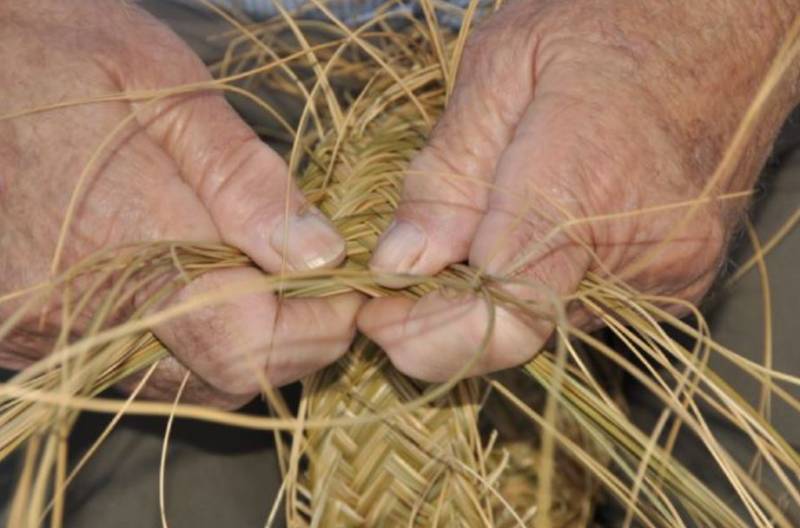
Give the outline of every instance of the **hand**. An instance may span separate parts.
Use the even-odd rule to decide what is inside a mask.
[[[261,142],[218,93],[205,92],[167,99],[150,106],[120,102],[82,105],[0,121],[0,289],[6,293],[46,281],[67,205],[80,173],[99,144],[137,106],[138,119],[113,141],[111,151],[87,182],[67,238],[62,268],[99,249],[146,240],[222,241],[240,248],[268,273],[281,270],[285,231],[289,235],[285,260],[295,269],[337,265],[344,256],[344,242],[318,210],[309,210],[280,157]],[[0,4],[0,116],[57,102],[131,91],[142,91],[209,80],[204,64],[168,29],[135,6],[116,0],[54,1]],[[272,294],[249,294],[165,324],[155,331],[175,356],[163,362],[150,384],[150,396],[173,396],[187,368],[195,374],[185,399],[227,406],[241,405],[259,391],[259,372],[273,385],[283,385],[331,362],[347,349],[355,328],[354,317],[362,299],[354,294],[323,300],[293,300],[280,303]],[[0,345],[0,365],[20,369],[48,351],[59,323],[55,308],[49,330],[39,328],[37,316],[16,330],[17,340]],[[180,293],[183,299],[260,276],[255,268],[210,272]],[[0,321],[9,317],[9,303],[0,305]],[[290,197],[288,227],[284,229],[286,193]]]
[[[384,235],[370,264],[374,271],[387,273],[434,274],[450,264],[465,261],[496,276],[513,275],[532,284],[517,291],[552,307],[552,300],[573,293],[588,271],[621,276],[638,291],[698,301],[716,276],[745,200],[697,204],[687,222],[687,207],[574,224],[566,231],[553,229],[568,220],[632,212],[696,199],[707,185],[800,5],[796,0],[754,2],[698,1],[522,0],[511,2],[476,30],[465,50],[453,95],[426,148],[412,161],[393,227]],[[433,293],[416,302],[397,298],[372,300],[359,314],[359,327],[383,347],[399,370],[424,380],[443,381],[457,372],[476,352],[489,322],[484,300],[473,297],[454,297]],[[538,351],[553,330],[552,319],[528,321],[500,307],[490,345],[470,374],[486,373],[526,362]],[[751,188],[782,121],[797,100],[796,85],[786,82],[762,113],[757,132],[733,175],[712,183],[712,197]],[[572,307],[572,322],[587,324],[586,317]]]

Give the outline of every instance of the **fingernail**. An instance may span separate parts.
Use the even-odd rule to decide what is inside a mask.
[[[370,266],[373,270],[378,271],[401,273],[407,273],[411,271],[421,256],[427,244],[427,236],[416,226],[407,222],[394,222],[382,237],[370,262]]]
[[[280,255],[285,255],[287,262],[292,269],[297,270],[313,269],[338,264],[343,258],[345,254],[345,242],[336,230],[324,216],[317,209],[313,208],[302,214],[289,217],[288,221],[279,223],[271,234],[270,243],[273,249]]]

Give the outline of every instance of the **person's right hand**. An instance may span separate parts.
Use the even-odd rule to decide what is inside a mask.
[[[89,177],[67,236],[62,268],[101,248],[148,240],[224,241],[241,249],[268,273],[280,271],[284,257],[290,268],[300,269],[336,265],[344,256],[344,242],[318,211],[309,208],[290,179],[282,159],[262,143],[218,93],[198,93],[140,108],[138,119],[113,142],[113,153]],[[207,80],[209,76],[203,64],[174,33],[137,7],[117,0],[87,0],[76,2],[53,1],[0,3],[0,116],[57,102],[128,91],[155,89]],[[156,334],[175,355],[161,364],[150,384],[149,397],[173,396],[187,368],[195,374],[185,399],[231,407],[244,403],[259,391],[261,374],[273,385],[286,384],[331,362],[346,350],[354,332],[354,317],[362,299],[354,293],[324,300],[293,300],[280,302],[270,293],[241,296],[157,327]],[[27,288],[47,279],[68,202],[83,169],[102,140],[135,108],[132,104],[119,102],[82,105],[0,121],[0,293]],[[42,329],[36,316],[15,331],[14,339],[0,344],[0,366],[19,369],[43,356],[57,331],[58,314],[53,311],[50,325]],[[209,272],[181,292],[182,299],[259,276],[255,268]],[[0,322],[9,316],[10,304],[0,304]],[[288,227],[284,223],[287,192],[290,200]]]
[[[467,375],[479,375],[527,363],[551,337],[561,308],[572,324],[591,331],[600,323],[578,302],[570,302],[588,273],[621,280],[640,294],[698,303],[716,278],[746,206],[746,200],[720,199],[751,190],[786,114],[800,101],[796,70],[790,71],[761,109],[746,147],[736,157],[735,170],[716,173],[790,28],[800,3],[796,0],[733,2],[726,0],[635,0],[523,0],[508,2],[470,34],[448,104],[425,147],[412,159],[392,228],[382,237],[369,266],[378,273],[429,276],[454,263],[465,262],[491,276],[515,279],[512,294],[539,305],[542,316],[533,318],[498,304],[491,316],[480,296],[431,293],[418,300],[389,296],[371,300],[359,316],[359,328],[384,349],[395,366],[405,374],[428,381],[451,380],[475,355],[492,320],[493,334]],[[668,308],[682,316],[687,305],[679,301]]]

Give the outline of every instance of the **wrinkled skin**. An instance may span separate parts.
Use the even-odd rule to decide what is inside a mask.
[[[588,271],[613,271],[640,290],[697,301],[712,283],[745,202],[706,203],[677,234],[669,232],[687,213],[683,209],[574,226],[567,235],[545,236],[565,217],[583,218],[693,200],[706,185],[798,7],[798,0],[730,1],[519,0],[504,7],[471,37],[453,97],[427,148],[413,161],[394,229],[384,237],[371,265],[376,271],[427,274],[463,260],[499,275],[513,271],[533,285],[518,292],[544,300],[570,294]],[[173,239],[223,241],[241,248],[267,273],[281,266],[283,205],[288,191],[293,214],[286,260],[295,268],[337,265],[343,254],[342,240],[312,213],[303,215],[303,199],[289,181],[282,161],[258,140],[217,94],[204,93],[147,106],[125,103],[83,105],[0,122],[0,288],[6,293],[46,279],[70,194],[93,150],[134,106],[142,113],[113,146],[113,153],[90,178],[67,239],[62,268],[97,249],[140,240]],[[27,5],[0,1],[0,115],[57,101],[181,84],[209,79],[198,59],[168,30],[130,4],[114,0],[48,1]],[[187,369],[194,373],[186,399],[233,407],[246,401],[258,391],[260,374],[280,385],[331,362],[347,348],[361,299],[355,296],[278,303],[270,294],[252,294],[160,326],[156,332],[175,354],[157,372],[148,395],[169,398]],[[405,299],[375,299],[359,315],[359,327],[383,346],[402,371],[427,380],[445,379],[461,367],[479,343],[488,319],[482,304],[474,299],[433,294],[415,303]],[[491,346],[471,374],[506,368],[529,359],[553,331],[550,322],[524,320],[501,308]],[[713,194],[750,188],[782,120],[797,98],[796,84],[786,82],[764,112],[756,135],[733,176],[713,184]],[[44,354],[58,322],[54,313],[50,332],[33,320],[0,350],[1,365],[19,369]],[[183,299],[258,276],[254,269],[210,273],[181,294]],[[646,267],[632,267],[664,238],[670,238]],[[570,313],[578,324],[591,324],[582,313]],[[8,316],[9,305],[0,305],[0,318]]]
[[[289,181],[287,169],[280,157],[261,142],[218,93],[205,92],[188,96],[171,98],[150,106],[120,102],[74,106],[0,122],[0,290],[5,293],[29,287],[47,278],[71,193],[92,153],[135,105],[141,113],[111,145],[112,152],[90,175],[67,237],[60,269],[99,249],[138,241],[161,240],[223,241],[241,248],[266,272],[280,272],[284,254],[289,267],[298,269],[336,265],[343,257],[345,243],[319,212],[307,210],[300,192]],[[52,1],[29,3],[0,1],[0,116],[56,102],[123,92],[167,87],[210,79],[205,66],[175,34],[134,5],[116,0]],[[292,300],[279,303],[271,293],[253,293],[160,325],[156,332],[175,355],[161,364],[146,392],[151,397],[172,397],[188,367],[193,373],[185,399],[228,407],[240,406],[258,393],[263,380],[279,386],[330,363],[346,350],[355,329],[355,314],[362,300],[355,294],[324,300]],[[19,369],[45,354],[57,329],[58,315],[55,308],[44,328],[34,316],[0,347],[0,366]],[[260,277],[257,269],[210,272],[180,294],[179,301]],[[0,304],[0,320],[7,318],[14,304]],[[291,217],[285,230],[283,221],[287,192]]]
[[[549,237],[554,226],[570,218],[587,218],[646,209],[696,199],[708,184],[712,196],[751,189],[783,119],[798,100],[797,71],[793,71],[761,114],[757,129],[733,175],[718,181],[709,181],[800,6],[797,1],[732,2],[725,0],[698,1],[526,0],[509,3],[471,36],[451,100],[425,149],[413,161],[393,227],[383,237],[370,265],[378,272],[427,275],[462,260],[496,275],[511,275],[530,284],[513,288],[522,295],[542,302],[556,316],[553,300],[572,294],[587,272],[614,273],[642,292],[692,301],[700,300],[716,276],[747,200],[718,200],[689,209],[682,208],[573,225],[569,232]],[[444,380],[458,372],[475,353],[487,327],[489,314],[482,299],[433,293],[416,302],[397,298],[372,300],[359,314],[359,327],[382,345],[400,371],[425,380]],[[479,374],[513,366],[530,359],[552,333],[553,325],[544,318],[533,322],[501,307],[489,347],[469,374]],[[573,323],[589,327],[596,323],[573,307],[566,307]]]

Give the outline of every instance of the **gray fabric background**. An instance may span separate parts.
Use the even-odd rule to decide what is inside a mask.
[[[169,454],[167,485],[168,514],[171,527],[262,527],[281,482],[270,435],[177,420]],[[165,420],[133,418],[125,420],[72,486],[66,527],[73,528],[159,526],[157,472]],[[800,295],[797,264],[800,253],[800,230],[795,230],[768,258],[773,292],[776,368],[792,374],[800,375],[800,356],[797,351],[800,334],[796,309]],[[717,339],[749,357],[760,358],[762,343],[761,299],[757,275],[751,273],[732,290],[711,298],[705,310]],[[767,239],[800,204],[800,151],[795,151],[800,132],[788,129],[779,142],[780,158],[766,172],[754,213],[760,235]],[[219,52],[202,38],[219,28],[217,20],[185,5],[154,1],[143,2],[172,25],[207,60]],[[698,474],[706,474],[710,485],[725,490],[701,444],[688,438],[680,443],[679,454]],[[631,384],[627,393],[633,415],[644,425],[652,422],[658,408]],[[101,431],[104,419],[88,415],[78,425],[72,447],[77,455]],[[796,415],[783,406],[775,406],[775,423],[795,446],[800,446],[800,429]],[[737,434],[718,422],[715,429],[737,455],[747,458],[749,451]],[[0,502],[11,493],[15,472],[14,459],[0,464]],[[755,390],[742,374],[720,365],[729,381],[754,397]],[[613,510],[602,512],[606,525],[615,526]],[[747,253],[746,243],[731,258]]]

